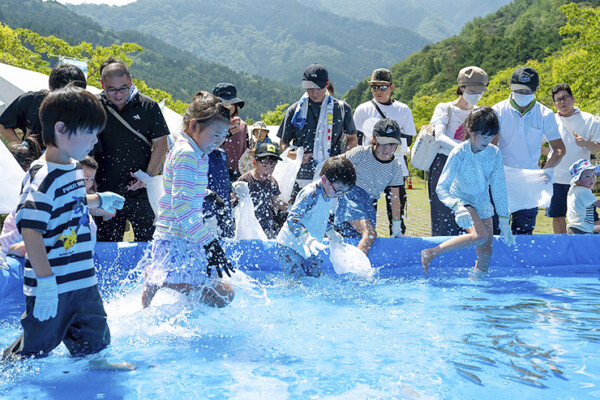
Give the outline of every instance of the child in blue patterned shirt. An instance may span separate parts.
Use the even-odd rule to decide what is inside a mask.
[[[306,276],[320,277],[322,270],[322,251],[328,247],[320,242],[325,236],[329,237],[329,242],[341,242],[343,237],[334,230],[330,220],[330,216],[337,205],[337,200],[353,188],[356,182],[356,174],[353,164],[347,159],[340,157],[332,157],[325,162],[320,173],[321,178],[308,185],[300,191],[277,238],[277,248],[280,264],[286,274],[297,277]]]

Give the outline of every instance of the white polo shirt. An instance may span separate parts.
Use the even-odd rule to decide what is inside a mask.
[[[394,99],[390,105],[386,105],[376,102],[378,106],[386,117],[397,122],[405,135],[414,136],[417,134],[411,110],[407,105]],[[375,123],[383,118],[371,101],[359,104],[354,113],[354,121],[356,129],[364,133],[363,145],[368,145],[372,138],[372,129]],[[400,139],[402,143],[395,154],[401,161],[403,169],[403,176],[408,176],[408,169],[403,159],[403,155],[409,154],[408,146],[405,138]]]
[[[555,182],[561,184],[570,184],[571,176],[568,170],[572,164],[580,159],[590,159],[591,151],[585,147],[581,147],[576,144],[575,138],[573,132],[587,140],[600,142],[600,123],[595,116],[589,113],[580,111],[577,107],[574,112],[570,117],[559,116],[559,114],[554,114],[559,127],[559,131],[566,148],[566,154],[554,169]],[[551,151],[549,156],[553,153]]]
[[[516,168],[533,169],[539,169],[538,163],[541,153],[541,146],[544,139],[548,141],[561,139],[557,123],[553,112],[547,107],[536,101],[532,108],[524,116],[510,104],[510,100],[506,99],[492,106],[498,117],[500,126],[498,146],[502,152],[504,165]]]

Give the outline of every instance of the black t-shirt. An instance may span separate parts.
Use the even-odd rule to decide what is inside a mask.
[[[98,142],[94,150],[94,156],[99,165],[96,177],[99,192],[106,191],[111,191],[127,197],[146,197],[146,190],[141,189],[133,192],[127,190],[127,186],[133,179],[129,174],[138,170],[146,171],[151,155],[151,148],[113,116],[107,109],[107,121],[105,129],[98,134]],[[109,102],[103,93],[98,96],[105,109],[111,107],[136,130],[147,138],[150,142],[169,133],[168,127],[158,104],[150,98],[142,94],[138,94],[120,110]]]
[[[302,130],[292,124],[292,119],[296,109],[298,102],[291,105],[288,109],[277,134],[283,142],[287,142],[299,147],[303,146],[306,153],[313,153],[317,123],[321,107],[321,103],[314,103],[309,98],[309,108],[305,125]],[[334,99],[331,147],[331,157],[345,153],[346,139],[346,135],[355,135],[357,131],[354,124],[351,107],[347,103]],[[297,177],[299,179],[312,179],[314,174],[316,165],[311,159],[308,162],[302,165]],[[344,107],[344,117],[342,122],[342,113],[340,107],[342,103]]]
[[[7,128],[13,129],[18,128],[24,132],[24,138],[30,136],[34,137],[44,149],[42,141],[42,129],[39,117],[39,109],[41,104],[49,92],[47,89],[34,92],[28,92],[23,94],[16,98],[0,116],[0,124]]]
[[[279,187],[275,179],[271,177],[263,181],[255,179],[251,171],[242,175],[238,180],[239,181],[247,182],[248,184],[250,196],[254,205],[255,215],[268,238],[273,239],[278,232],[275,232],[275,225],[274,221],[275,213],[274,207],[271,200],[273,196],[278,196],[280,193]]]

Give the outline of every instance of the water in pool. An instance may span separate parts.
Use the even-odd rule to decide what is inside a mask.
[[[309,278],[291,283],[278,274],[236,273],[237,297],[229,308],[218,310],[197,305],[195,300],[165,289],[159,292],[151,308],[142,311],[140,304],[141,284],[134,282],[104,293],[112,336],[112,346],[101,354],[110,361],[128,360],[138,367],[130,372],[98,371],[89,368],[94,357],[73,360],[62,345],[47,358],[0,365],[0,397],[4,399],[159,399],[163,398],[232,399],[564,399],[600,398],[600,291],[596,270],[591,275],[574,277],[504,276],[497,274],[478,281],[466,279],[466,269],[450,276],[417,277],[376,275],[368,280],[329,275],[318,279]],[[7,347],[20,333],[19,317],[23,306],[22,296],[16,294],[1,304],[0,346]]]

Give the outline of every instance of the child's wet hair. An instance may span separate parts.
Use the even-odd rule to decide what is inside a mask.
[[[196,94],[187,109],[183,117],[183,130],[188,131],[190,122],[194,120],[204,125],[209,125],[218,120],[229,123],[231,117],[229,107],[223,103],[221,99],[206,91],[199,91]]]
[[[65,124],[68,135],[70,136],[80,130],[95,132],[102,130],[105,126],[107,117],[102,105],[98,99],[92,94],[86,90],[69,83],[65,88],[58,89],[49,93],[41,104],[39,111],[39,118],[42,125],[42,135],[43,143],[47,146],[56,146],[55,137],[55,124],[62,121]]]
[[[22,143],[13,143],[9,145],[9,150],[19,164],[23,170],[27,171],[33,161],[37,160],[42,154],[42,150],[38,140],[32,137],[26,137]]]
[[[99,166],[98,165],[97,161],[92,157],[88,155],[84,159],[80,161],[80,163],[82,167],[86,167],[95,170],[97,170]]]
[[[324,163],[319,176],[325,176],[331,184],[337,182],[349,186],[356,186],[356,172],[353,164],[348,159],[338,156],[330,158]]]
[[[493,109],[487,106],[483,106],[474,109],[470,112],[464,123],[465,140],[469,138],[469,132],[486,136],[495,136],[499,131],[499,121],[497,116]]]

